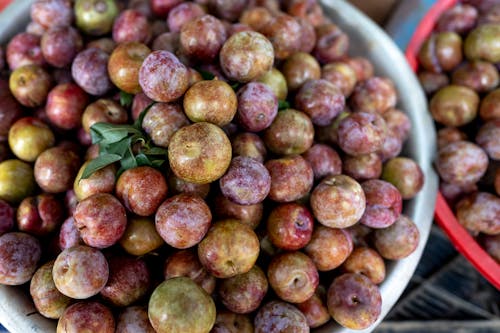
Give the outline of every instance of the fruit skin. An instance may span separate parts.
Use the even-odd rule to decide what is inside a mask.
[[[375,231],[373,236],[375,248],[380,255],[385,259],[394,260],[405,258],[415,251],[419,243],[420,235],[418,228],[414,222],[408,217],[404,215],[400,215],[396,222],[389,227],[384,229],[379,229]]]
[[[185,194],[179,194],[165,200],[159,207],[156,212],[155,219],[156,230],[166,243],[175,248],[182,249],[189,248],[199,243],[203,238],[210,227],[212,219],[212,215],[209,207],[203,199],[195,195]]]
[[[81,162],[79,156],[72,150],[62,145],[50,148],[41,153],[36,159],[34,167],[34,173],[37,184],[46,192],[51,193],[61,193],[73,188],[73,181],[78,172],[79,167]]]
[[[152,51],[144,44],[137,42],[126,42],[118,45],[113,51],[110,56],[107,66],[108,73],[111,81],[120,89],[131,94],[137,94],[143,91],[139,83],[139,72],[144,60]]]
[[[89,94],[96,96],[102,96],[112,89],[113,85],[109,78],[107,67],[109,56],[105,51],[97,48],[87,48],[76,55],[71,66],[71,72],[73,80],[84,90]]]
[[[210,228],[206,236],[198,245],[198,254],[201,264],[212,274],[218,278],[228,278],[240,274],[248,272],[254,265],[258,257],[260,249],[260,245],[258,237],[252,229],[236,220],[224,220],[216,223]]]
[[[119,13],[119,9],[115,1],[116,0],[75,0],[74,11],[76,22],[76,26],[88,35],[96,36],[100,36],[111,32],[115,18]]]
[[[122,248],[128,253],[135,256],[142,256],[158,248],[165,243],[156,230],[153,219],[145,217],[130,217],[127,224],[125,231],[119,242]]]
[[[52,275],[52,271],[54,264],[54,260],[53,260],[46,263],[37,269],[30,282],[30,294],[33,299],[37,311],[45,317],[52,319],[58,319],[62,314],[67,306],[69,306],[71,302],[71,298],[67,297],[57,290]]]
[[[163,274],[166,280],[175,277],[184,276],[191,279],[201,287],[210,295],[214,292],[216,285],[216,278],[212,275],[204,268],[199,260],[198,255],[194,248],[183,250],[175,252],[166,259],[163,270]]]
[[[228,83],[220,80],[204,80],[194,84],[188,89],[184,95],[183,101],[184,111],[188,118],[193,122],[209,122],[221,127],[230,123],[236,114],[238,103],[237,97],[234,91]]]
[[[9,203],[4,200],[0,199],[0,236],[12,230],[14,226],[15,213],[14,209]]]
[[[274,300],[267,303],[260,308],[255,317],[254,320],[255,333],[278,333],[283,332],[306,333],[310,332],[306,317],[294,305],[278,300]]]
[[[354,249],[354,250],[342,265],[341,270],[346,273],[354,273],[366,275],[374,284],[379,284],[383,282],[386,276],[386,272],[384,260],[380,254],[375,250],[368,247],[361,246]]]
[[[147,308],[142,306],[130,306],[121,311],[117,319],[116,325],[116,329],[115,333],[155,333],[155,332],[149,321],[147,310]]]
[[[11,74],[9,80],[9,87],[12,94],[17,100],[21,104],[28,107],[37,107],[43,105],[52,86],[52,78],[44,68],[38,65],[27,65],[16,68]]]
[[[418,53],[418,59],[424,68],[435,73],[440,73],[444,71],[451,71],[461,62],[463,57],[462,48],[462,37],[457,33],[449,31],[437,32],[430,35],[423,44]]]
[[[500,62],[500,45],[499,41],[500,31],[500,25],[496,24],[485,24],[476,28],[469,33],[464,43],[464,53],[468,60],[484,60],[492,63],[496,63]]]
[[[456,206],[456,214],[458,222],[467,229],[475,233],[481,232],[488,235],[495,235],[500,233],[500,198],[491,193],[483,192],[476,192],[459,201]]]
[[[438,90],[430,100],[429,108],[433,118],[437,122],[450,127],[456,127],[464,125],[472,121],[476,117],[480,100],[478,94],[473,90],[465,86],[449,85]]]
[[[31,117],[23,117],[15,122],[10,128],[8,138],[9,136],[9,145],[13,153],[19,158],[27,162],[34,162],[41,153],[55,144],[55,136],[51,129],[43,122],[38,119]]]
[[[147,166],[140,166],[125,171],[120,175],[116,183],[115,190],[116,196],[124,205],[128,210],[139,216],[152,216],[167,196],[168,188],[165,178],[161,172],[154,168]]]
[[[293,303],[300,303],[305,301],[313,295],[319,283],[319,273],[314,263],[310,257],[298,251],[281,253],[276,255],[272,258],[268,268],[267,275],[270,285],[275,292],[282,300]]]
[[[488,164],[488,156],[480,147],[473,143],[461,140],[450,143],[439,150],[436,162],[436,168],[440,176],[445,182],[462,186],[470,185],[478,182],[481,177],[485,174]]]
[[[29,281],[32,277],[36,270],[39,259],[40,260],[42,253],[41,245],[38,239],[28,234],[21,232],[11,232],[0,236],[0,284],[7,285],[21,285]]]
[[[172,137],[169,144],[168,157],[171,169],[175,175],[183,180],[194,183],[203,184],[210,183],[220,178],[226,171],[230,165],[232,150],[230,141],[225,133],[218,126],[204,122],[200,122],[182,128],[175,133]]]
[[[107,261],[103,254],[97,249],[84,245],[79,245],[63,250],[56,258],[52,272],[55,285],[60,292],[69,297],[76,299],[85,299],[98,294],[107,283],[109,275],[109,266]]]
[[[310,202],[313,213],[316,219],[325,226],[332,228],[345,228],[356,224],[362,216],[365,210],[366,204],[366,200],[364,192],[360,184],[349,176],[343,175],[330,176],[325,178],[316,186],[311,194]],[[349,205],[344,204],[348,201]]]
[[[222,302],[230,311],[241,314],[249,313],[255,310],[257,310],[268,291],[268,282],[265,273],[255,264],[249,272],[237,275],[230,278],[220,280],[218,287],[218,294],[221,298]]]
[[[419,165],[412,159],[404,157],[396,157],[387,161],[384,165],[382,173],[382,179],[391,183],[398,189],[401,195],[404,200],[410,199],[416,196],[422,188],[424,184],[424,175]]]
[[[273,46],[269,40],[260,33],[253,31],[242,31],[233,35],[225,42],[220,51],[219,57],[222,69],[224,73],[229,79],[241,82],[248,82],[258,78],[267,72],[272,68],[274,61],[274,53]]]
[[[45,108],[47,116],[52,124],[62,129],[68,130],[77,128],[81,126],[81,118],[88,101],[88,96],[79,86],[73,83],[67,83],[55,86],[48,94],[47,101]]]
[[[213,333],[253,333],[254,331],[253,323],[252,322],[248,315],[241,314],[237,314],[227,310],[218,310],[217,313],[215,324],[210,332]]]
[[[42,193],[34,197],[25,197],[17,209],[17,225],[19,230],[40,237],[46,236],[57,229],[62,224],[65,214],[63,204],[53,195],[45,193]]]
[[[16,204],[22,201],[26,197],[34,194],[36,188],[36,184],[32,167],[28,163],[15,159],[10,159],[0,163],[0,199],[4,200],[12,204]]]
[[[216,315],[216,310],[215,305],[211,297],[205,291],[189,278],[185,277],[175,277],[162,282],[153,292],[150,298],[148,308],[148,314],[150,322],[157,333],[182,333],[186,332],[199,333],[208,333],[215,323]]]
[[[74,216],[75,220],[75,224],[80,231],[81,236],[86,244],[98,248],[106,248],[111,246],[118,242],[124,233],[127,225],[127,218],[125,209],[118,199],[112,195],[107,193],[97,193],[79,202],[75,210]]]
[[[343,229],[332,228],[321,225],[317,225],[314,230],[310,241],[303,250],[312,260],[319,271],[330,271],[340,266],[349,256],[353,250],[353,242],[349,233]]]
[[[89,332],[112,333],[115,331],[115,322],[114,317],[109,308],[95,301],[81,301],[70,306],[64,311],[57,324],[57,329],[56,333],[68,333]]]
[[[381,305],[382,301],[380,292],[376,285],[371,282],[370,279],[361,274],[346,273],[336,278],[329,287],[327,294],[327,304],[329,313],[332,315],[333,319],[346,328],[359,330],[367,328],[375,322],[381,313]]]

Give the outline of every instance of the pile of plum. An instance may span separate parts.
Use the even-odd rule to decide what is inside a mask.
[[[40,315],[57,321],[57,332],[304,332],[332,321],[354,330],[369,327],[380,317],[382,300],[378,285],[384,281],[387,261],[403,259],[413,253],[420,242],[417,224],[402,213],[403,201],[413,199],[424,185],[424,176],[416,161],[400,155],[411,128],[409,117],[397,107],[397,92],[390,78],[376,76],[370,59],[349,55],[349,36],[325,15],[316,0],[186,0],[38,0],[31,6],[31,22],[0,50],[0,284],[26,286]]]
[[[500,262],[500,71],[500,2],[493,0],[466,0],[445,11],[438,20],[433,31],[421,47],[418,56],[420,67],[418,75],[421,83],[429,98],[429,109],[438,127],[438,152],[435,164],[440,177],[440,190],[456,215],[458,222],[473,234],[485,249],[496,261]]]

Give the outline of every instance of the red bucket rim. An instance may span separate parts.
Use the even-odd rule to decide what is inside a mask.
[[[500,290],[500,266],[478,243],[462,225],[458,221],[441,193],[438,193],[435,211],[435,217],[438,224],[443,229],[459,252],[493,285]],[[432,31],[437,20],[442,13],[456,4],[458,0],[438,0],[425,15],[417,27],[411,39],[405,52],[406,58],[414,72],[417,72],[418,66],[417,54],[420,47],[426,38]]]

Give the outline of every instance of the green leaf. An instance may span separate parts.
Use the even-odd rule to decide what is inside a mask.
[[[168,150],[165,148],[157,147],[153,147],[148,149],[145,151],[145,154],[150,155],[166,155],[168,154]]]
[[[195,68],[196,71],[198,71],[204,80],[212,80],[216,78],[216,76],[212,73],[208,71],[202,69],[198,67],[199,68]]]
[[[102,150],[100,151],[112,154],[116,154],[122,156],[124,156],[131,144],[131,140],[130,137],[126,137],[121,140],[111,145],[103,145]]]
[[[120,141],[124,138],[131,134],[136,134],[143,135],[140,131],[136,129],[132,126],[123,124],[114,124],[102,122],[95,124],[91,126],[91,135],[93,139],[92,143],[98,143],[106,145],[112,144]],[[96,141],[93,141],[95,137]]]
[[[279,100],[278,103],[278,110],[281,110],[279,111],[290,108],[290,103],[288,101],[284,100]]]
[[[152,166],[152,163],[149,158],[145,154],[141,153],[140,153],[135,156],[137,163],[138,166]]]
[[[158,168],[162,166],[165,162],[165,160],[161,159],[156,159],[151,161],[153,167]]]
[[[86,179],[92,175],[95,172],[103,168],[120,160],[121,156],[116,154],[112,154],[104,153],[105,154],[101,154],[96,158],[90,161],[87,165],[81,177],[81,179]]]
[[[130,146],[126,152],[123,156],[120,162],[121,162],[121,167],[125,170],[131,169],[137,167],[137,162]]]
[[[123,91],[120,91],[120,105],[127,108],[131,106],[133,101],[134,95],[128,93]]]
[[[145,116],[149,109],[156,104],[156,102],[152,102],[154,103],[149,104],[140,114],[138,118],[136,120],[133,125],[134,128],[140,131],[141,129],[142,131],[142,123]]]

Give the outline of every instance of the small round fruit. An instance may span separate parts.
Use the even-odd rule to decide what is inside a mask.
[[[109,55],[103,50],[96,48],[89,48],[80,52],[75,58],[71,66],[71,72],[73,80],[84,90],[91,95],[102,96],[112,89],[113,85],[109,78],[107,67],[109,59]]]
[[[76,196],[79,201],[83,200],[88,197],[94,194],[99,193],[111,193],[115,190],[116,174],[116,167],[113,165],[109,165],[103,168],[98,170],[91,175],[85,179],[81,179],[84,171],[90,162],[91,161],[86,161],[80,168],[78,173],[75,178],[73,185],[73,189]]]
[[[254,319],[255,333],[280,333],[284,332],[305,333],[311,332],[308,325],[307,320],[303,313],[293,305],[286,302],[275,300],[276,301],[271,301],[262,306],[257,313]]]
[[[113,51],[110,56],[107,67],[110,80],[121,90],[131,94],[136,94],[142,91],[139,81],[139,72],[144,60],[152,51],[144,44],[137,42],[126,42],[118,45]]]
[[[474,233],[481,232],[488,235],[495,235],[500,233],[500,199],[499,197],[487,192],[475,192],[459,201],[456,206],[456,214],[458,222],[466,228]]]
[[[238,100],[238,111],[237,115],[238,123],[243,129],[252,132],[259,132],[269,127],[275,118],[278,112],[278,100],[272,90],[265,84],[257,82],[250,82],[239,89],[237,94]]]
[[[342,271],[346,273],[355,273],[365,275],[375,284],[379,284],[384,281],[386,274],[386,270],[384,260],[378,252],[368,247],[357,247],[353,251],[342,265]]]
[[[314,189],[310,198],[310,202],[313,213],[316,219],[322,224],[331,228],[345,228],[353,225],[359,221],[365,210],[366,204],[366,200],[364,192],[361,186],[358,182],[346,175],[337,175],[324,178]]]
[[[55,285],[60,292],[69,297],[76,299],[86,299],[99,293],[106,284],[109,274],[108,262],[102,253],[98,249],[83,245],[78,245],[64,250],[56,257],[52,273]]]
[[[381,312],[381,305],[382,301],[380,292],[377,286],[371,282],[369,278],[359,274],[346,273],[336,278],[329,287],[327,295],[327,305],[330,313],[334,320],[346,328],[359,330],[367,328],[377,320]]]
[[[220,51],[219,57],[221,66],[224,73],[229,79],[241,82],[248,82],[258,78],[267,72],[272,68],[274,61],[274,53],[273,46],[269,40],[262,34],[254,31],[243,31],[233,35],[225,42]]]
[[[49,92],[45,109],[46,115],[52,124],[62,129],[68,130],[77,128],[81,126],[81,121],[82,115],[88,102],[88,96],[79,86],[73,83],[64,83],[56,86]]]
[[[109,308],[95,301],[82,301],[71,305],[65,309],[57,324],[57,333],[95,332],[106,333],[111,333],[115,332],[115,322],[113,314]]]
[[[118,316],[116,324],[116,329],[115,333],[155,333],[155,332],[149,320],[148,315],[147,308],[144,306],[137,305],[135,306],[130,306],[125,308]]]
[[[184,96],[183,103],[185,115],[193,122],[207,122],[212,123],[221,127],[226,125],[231,122],[237,111],[238,101],[235,93],[229,84],[221,80],[205,80],[196,83],[189,88]]]
[[[127,227],[119,242],[122,248],[128,253],[135,256],[141,256],[155,250],[164,244],[163,240],[156,230],[154,222],[152,218],[142,217],[131,217],[128,222]]]
[[[473,90],[464,86],[450,85],[442,88],[436,92],[430,101],[429,108],[432,115],[435,121],[446,126],[452,127],[456,127],[464,125],[472,121],[476,117],[480,100],[478,94]]]
[[[33,194],[36,189],[36,184],[32,167],[28,163],[15,159],[0,161],[0,199],[4,200],[10,203],[15,204],[21,202],[24,198]]]
[[[76,26],[88,35],[96,36],[100,36],[111,32],[114,21],[119,12],[119,9],[115,0],[76,0],[74,7],[74,12],[76,19]]]
[[[37,269],[30,282],[30,293],[37,311],[45,317],[52,319],[59,319],[67,306],[69,306],[72,299],[58,291],[53,280],[52,273],[54,264],[54,260],[53,260],[46,263]]]
[[[257,236],[252,229],[236,220],[224,220],[216,223],[210,228],[206,236],[198,245],[198,255],[201,262],[205,268],[217,278],[228,278],[240,274],[248,272],[256,262],[260,249],[260,244]]]
[[[54,193],[61,193],[73,188],[74,179],[78,172],[80,164],[80,157],[72,150],[61,145],[50,148],[41,153],[36,160],[34,167],[34,175],[37,183],[45,192]]]
[[[253,324],[251,320],[248,315],[242,314],[237,314],[233,312],[226,310],[218,310],[215,323],[210,333],[254,333],[254,329]]]
[[[469,33],[464,43],[464,53],[468,60],[484,60],[492,63],[496,63],[500,62],[500,45],[499,41],[500,31],[500,25],[491,23],[491,24],[480,25]]]
[[[16,68],[11,74],[9,80],[9,87],[12,94],[22,105],[29,107],[35,107],[42,106],[45,102],[48,94],[52,85],[52,79],[45,69],[37,65],[26,65]]]
[[[204,122],[200,122],[182,128],[175,133],[172,137],[169,144],[168,157],[170,163],[170,167],[177,177],[189,182],[204,184],[212,182],[220,178],[226,171],[230,165],[232,154],[231,144],[226,134],[218,126]]]
[[[162,282],[153,292],[149,300],[148,311],[149,318],[152,325],[156,332],[161,333],[182,333],[186,332],[197,333],[204,333],[209,332],[215,323],[216,313],[215,305],[212,299],[203,289],[190,279],[186,277],[175,277]]]
[[[319,271],[329,271],[338,267],[346,260],[353,250],[353,242],[349,233],[342,229],[331,228],[320,225],[317,225],[314,230],[310,241],[305,248],[304,251],[313,261]]]
[[[40,260],[42,252],[41,246],[39,240],[32,236],[21,232],[11,232],[0,236],[0,284],[7,285],[21,285],[27,282],[31,279],[37,268],[38,261]]]
[[[16,121],[11,127],[9,131],[9,145],[13,153],[19,158],[28,162],[34,162],[41,153],[55,144],[55,136],[51,129],[42,121],[32,117],[25,117]]]
[[[374,244],[377,251],[384,259],[395,260],[405,258],[415,251],[419,243],[420,236],[418,228],[414,222],[408,217],[404,215],[400,215],[393,225],[389,226],[388,228],[375,230],[374,235]]]
[[[139,71],[139,83],[144,93],[150,98],[158,102],[170,102],[178,99],[185,93],[189,86],[189,73],[187,67],[171,52],[161,50],[152,52],[145,58]],[[164,79],[169,77],[169,81]]]
[[[387,161],[383,167],[382,179],[391,183],[398,189],[401,195],[404,200],[410,199],[416,196],[422,188],[424,184],[424,175],[420,167],[413,159],[404,157],[396,157]]]
[[[162,203],[156,212],[155,219],[156,228],[160,236],[164,239],[166,243],[175,248],[182,249],[191,247],[199,243],[203,238],[207,232],[211,224],[212,216],[210,209],[203,199],[195,195],[191,195],[182,193],[169,198]]]
[[[140,166],[135,168],[129,169],[123,172],[117,180],[115,189],[117,198],[121,201],[128,210],[139,216],[149,216],[154,214],[167,195],[168,190],[166,180],[162,173],[153,167],[145,166]]]

